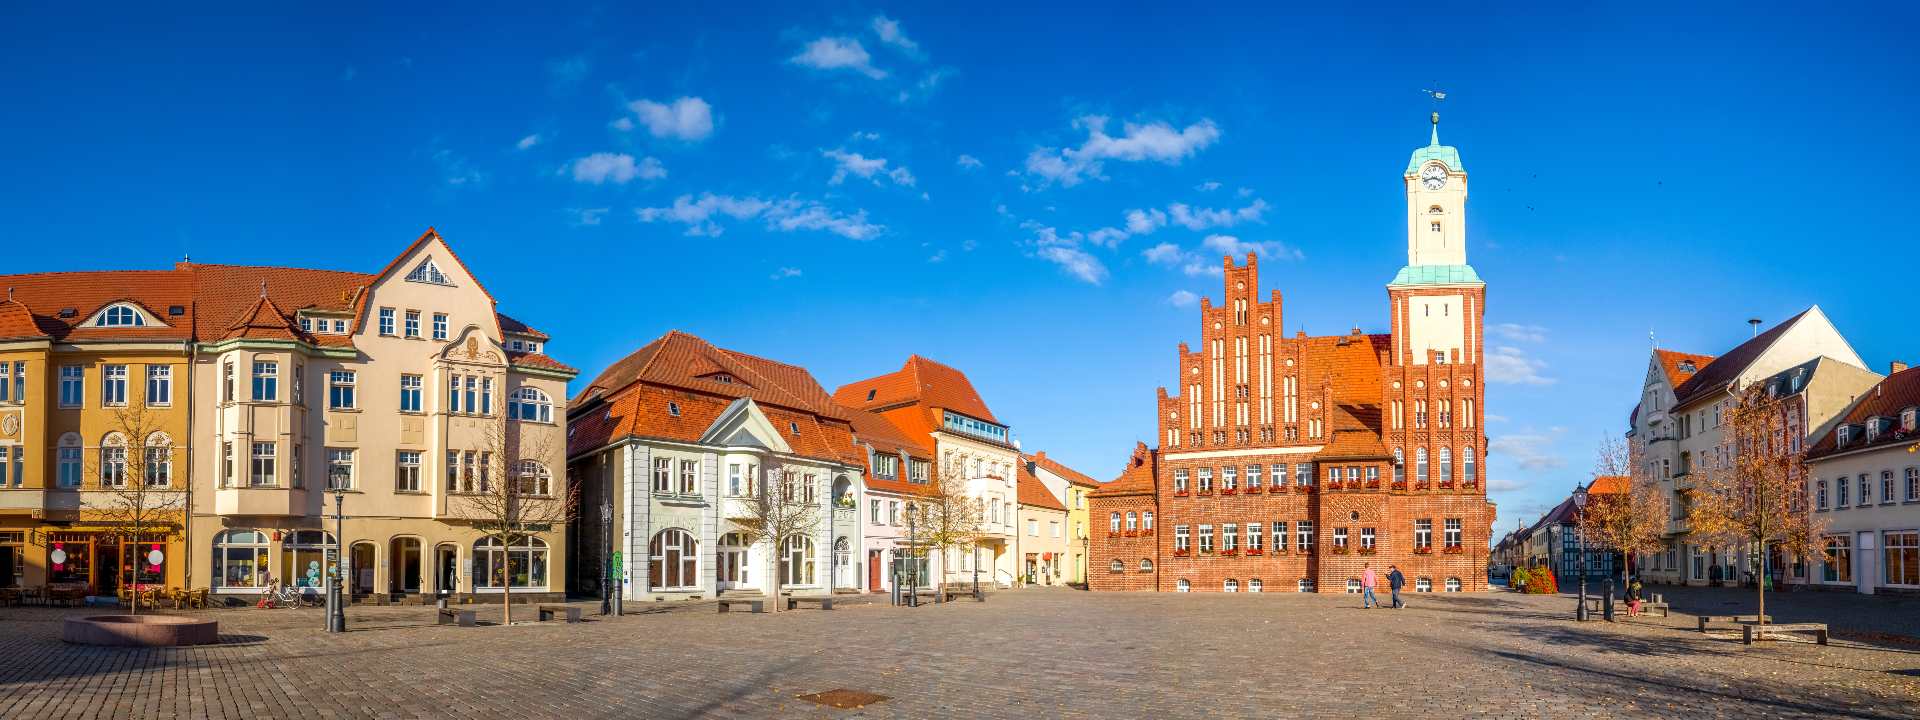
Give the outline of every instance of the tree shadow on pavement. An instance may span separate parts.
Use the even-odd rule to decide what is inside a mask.
[[[1621,687],[1651,688],[1680,698],[1695,699],[1705,696],[1718,703],[1762,705],[1775,710],[1821,717],[1849,717],[1873,720],[1892,720],[1914,717],[1920,710],[1920,704],[1907,702],[1902,709],[1875,710],[1859,704],[1820,704],[1793,688],[1749,682],[1722,682],[1717,689],[1706,687],[1703,683],[1685,684],[1656,677],[1592,667],[1529,653],[1507,650],[1495,650],[1490,654],[1510,661],[1576,673],[1601,681],[1609,681]],[[1579,682],[1561,683],[1564,693],[1589,693],[1598,698],[1610,697],[1601,685]],[[1784,697],[1782,691],[1795,693],[1796,697]]]

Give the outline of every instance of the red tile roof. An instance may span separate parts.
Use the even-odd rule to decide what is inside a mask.
[[[1017,463],[1017,497],[1020,504],[1065,512],[1067,508],[1059,499],[1054,496],[1040,479],[1031,471],[1026,463]]]
[[[25,305],[12,301],[0,302],[0,339],[17,339],[46,337],[47,333],[41,327]]]
[[[1791,327],[1810,312],[1810,308],[1744,342],[1709,363],[1675,389],[1675,409],[1695,399],[1723,389],[1730,383]]]
[[[867,411],[848,409],[847,414],[851,420],[856,439],[872,446],[876,451],[893,453],[905,451],[910,456],[930,461],[934,455],[933,450],[900,430],[884,417]]]
[[[844,406],[871,409],[913,403],[929,408],[942,408],[997,424],[1003,424],[992,414],[967,377],[959,370],[916,354],[911,356],[899,371],[845,385],[834,392],[834,399]]]
[[[1677,390],[1683,383],[1714,360],[1714,356],[1661,349],[1655,349],[1654,353],[1661,365],[1669,388]],[[1685,369],[1684,364],[1691,364],[1692,370]]]
[[[514,365],[577,374],[578,370],[543,354],[535,353],[513,352],[509,351],[507,354],[509,362]]]
[[[527,325],[516,319],[501,313],[496,313],[496,318],[503,333],[513,333],[525,335],[537,338],[543,341],[551,339],[548,335]]]
[[[1588,484],[1588,493],[1593,494],[1624,494],[1629,490],[1630,476],[1597,476]]]
[[[1102,484],[1091,477],[1077,471],[1047,456],[1044,450],[1026,457],[1041,467],[1066,479],[1069,483],[1086,487],[1097,487]]]
[[[1816,441],[1807,454],[1810,459],[1868,447],[1890,447],[1905,444],[1911,446],[1920,441],[1920,428],[1913,432],[1903,432],[1900,424],[1901,414],[1906,408],[1920,406],[1920,366],[1914,366],[1887,376],[1857,400],[1841,421]],[[1891,429],[1882,433],[1871,443],[1865,442],[1863,433],[1854,430],[1854,439],[1844,448],[1837,447],[1837,429],[1841,424],[1862,425],[1869,419],[1876,417],[1890,418],[1893,422]]]
[[[1123,495],[1151,494],[1157,491],[1155,477],[1157,461],[1157,452],[1142,443],[1137,444],[1120,476],[1091,493],[1092,497],[1103,497]]]
[[[592,451],[629,437],[698,441],[732,402],[743,397],[754,402],[797,455],[865,466],[865,453],[854,445],[854,430],[849,411],[834,404],[805,369],[719,348],[695,336],[673,330],[605,369],[572,401],[579,414],[570,416],[569,456]],[[669,403],[681,411],[673,415]]]
[[[300,340],[300,335],[288,321],[285,314],[264,293],[254,304],[250,310],[244,313],[233,323],[227,326],[225,334],[221,335],[221,340],[236,339]]]

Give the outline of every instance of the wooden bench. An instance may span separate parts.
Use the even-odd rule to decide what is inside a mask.
[[[829,611],[833,610],[834,598],[827,596],[787,596],[785,600],[785,607],[789,610],[796,610],[798,604],[804,603],[818,605],[820,609]]]
[[[449,624],[455,624],[460,627],[473,627],[477,625],[477,612],[472,610],[444,608],[437,610],[437,617],[436,624],[440,625]]]
[[[1828,645],[1829,635],[1828,626],[1823,623],[1805,623],[1771,624],[1762,625],[1757,623],[1751,623],[1742,625],[1743,644],[1752,644],[1756,639],[1757,631],[1763,630],[1767,633],[1782,632],[1810,632],[1815,634],[1816,642],[1821,645]]]
[[[572,606],[551,604],[536,605],[537,619],[542,622],[547,621],[562,615],[567,623],[578,623],[582,621],[581,608]]]
[[[721,599],[716,602],[718,613],[729,613],[733,605],[744,605],[753,613],[765,613],[765,600],[757,599]]]
[[[953,586],[944,589],[944,599],[948,602],[963,596],[970,597],[978,602],[985,602],[986,598],[985,593],[976,588],[968,586]]]
[[[1709,623],[1717,622],[1732,623],[1761,622],[1771,622],[1772,616],[1742,615],[1703,615],[1697,617],[1698,631],[1703,633],[1707,631]]]
[[[1642,602],[1640,609],[1643,614],[1650,614],[1653,610],[1658,609],[1663,618],[1670,616],[1670,608],[1667,602],[1660,601],[1653,601],[1649,602]]]

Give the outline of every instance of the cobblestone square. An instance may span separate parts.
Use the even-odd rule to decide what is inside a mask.
[[[471,628],[434,625],[431,607],[354,608],[349,634],[326,635],[318,610],[216,610],[224,642],[199,648],[131,650],[70,646],[59,641],[60,620],[83,610],[0,608],[0,717],[37,719],[331,717],[648,718],[723,717],[1315,717],[1348,716],[1491,717],[1913,717],[1920,714],[1920,647],[1876,636],[1872,645],[1841,631],[1830,647],[1784,642],[1745,647],[1731,633],[1697,634],[1690,616],[1579,626],[1569,620],[1570,599],[1503,593],[1410,596],[1409,609],[1362,611],[1355,595],[1092,594],[1063,589],[995,593],[989,602],[910,608],[861,603],[767,615],[716,614],[710,604],[638,607],[624,618]],[[875,693],[890,698],[860,709],[831,709],[797,697],[836,688]],[[1697,593],[1688,600],[1718,607],[1717,597]],[[500,619],[496,607],[480,609],[483,622]]]

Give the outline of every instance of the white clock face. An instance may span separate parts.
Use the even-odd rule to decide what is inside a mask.
[[[1444,187],[1447,179],[1447,174],[1444,168],[1436,163],[1424,167],[1421,173],[1421,179],[1425,188],[1429,190],[1438,190]]]

